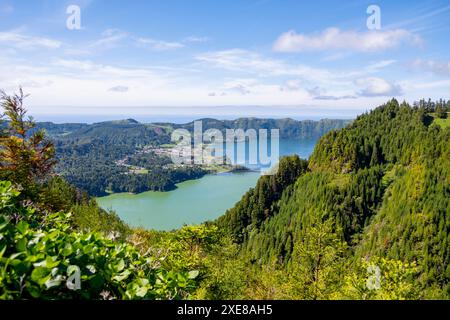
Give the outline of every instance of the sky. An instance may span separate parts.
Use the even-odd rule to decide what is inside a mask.
[[[234,115],[318,117],[355,115],[377,106],[393,97],[410,102],[423,98],[450,99],[450,1],[370,1],[228,0],[137,0],[129,1],[107,0],[48,0],[22,1],[0,0],[0,88],[11,94],[21,88],[30,95],[26,101],[30,113],[38,115],[66,116],[79,114],[128,116],[160,114],[185,116],[201,114],[228,116]]]

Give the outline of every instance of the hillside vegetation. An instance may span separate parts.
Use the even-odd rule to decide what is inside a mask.
[[[283,188],[282,196],[257,187],[246,194],[240,202],[223,217],[218,220],[218,225],[232,233],[241,245],[243,256],[254,265],[279,267],[291,276],[301,271],[309,280],[299,279],[298,288],[293,288],[289,295],[300,298],[331,298],[336,293],[328,281],[340,288],[345,287],[347,269],[355,269],[358,264],[385,259],[407,266],[415,266],[415,276],[412,285],[417,291],[418,297],[450,297],[450,247],[449,243],[450,215],[450,129],[432,123],[430,106],[412,107],[393,100],[371,112],[360,116],[347,128],[327,134],[319,142],[308,163],[307,169],[299,170],[296,181]],[[309,287],[316,285],[322,288],[312,294]],[[296,160],[291,159],[288,168],[296,168]],[[336,278],[326,280],[328,276]]]

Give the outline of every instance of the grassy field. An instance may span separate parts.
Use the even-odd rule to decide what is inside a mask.
[[[131,169],[130,171],[135,174],[148,174],[149,170],[145,169],[135,168],[137,169]]]

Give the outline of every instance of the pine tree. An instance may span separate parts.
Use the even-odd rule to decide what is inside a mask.
[[[54,147],[51,141],[47,140],[44,131],[40,130],[35,130],[35,123],[31,117],[26,120],[26,111],[23,102],[26,97],[21,89],[19,93],[11,96],[0,90],[0,99],[1,105],[4,110],[4,116],[7,123],[7,127],[4,133],[0,137],[0,178],[12,181],[25,187],[46,178],[55,163],[54,157],[55,153]]]
[[[447,113],[446,113],[444,108],[440,103],[436,108],[435,113],[437,118],[443,119],[447,118]]]
[[[346,243],[341,240],[333,226],[333,222],[330,220],[322,222],[320,217],[315,217],[309,228],[305,229],[301,238],[295,245],[294,257],[292,263],[292,269],[290,272],[292,278],[293,288],[292,286],[293,296],[297,298],[313,300],[330,298],[330,295],[340,287],[342,281],[341,276],[344,265],[344,258],[346,250]]]

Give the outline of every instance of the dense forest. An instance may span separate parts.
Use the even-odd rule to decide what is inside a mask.
[[[274,119],[250,118],[241,118],[233,120],[219,120],[208,118],[199,119],[202,123],[203,130],[214,129],[221,130],[225,136],[226,129],[241,129],[245,130],[252,129],[256,130],[263,129],[280,129],[280,138],[285,139],[317,139],[319,138],[329,131],[342,128],[350,122],[350,120],[330,119],[323,119],[318,121],[308,120],[299,121],[290,118]],[[165,127],[169,126],[175,129],[186,129],[191,132],[193,131],[194,121],[186,124],[174,124],[160,123],[159,125]]]
[[[37,123],[35,130],[45,130],[55,143],[57,163],[56,170],[70,183],[86,191],[93,196],[103,196],[111,192],[123,192],[138,193],[151,190],[156,191],[168,191],[176,188],[176,184],[183,181],[199,178],[214,171],[210,168],[198,165],[181,167],[171,165],[171,158],[166,154],[158,154],[154,150],[161,146],[171,144],[171,133],[176,129],[186,129],[193,133],[194,122],[183,124],[162,123],[144,124],[132,119],[117,121],[111,121],[92,124],[56,124],[47,122]],[[280,129],[280,137],[285,139],[300,138],[316,139],[331,130],[342,128],[350,121],[343,120],[299,121],[288,119],[263,119],[243,118],[235,120],[229,120],[201,119],[203,130],[213,128],[224,131],[228,129]]]
[[[22,94],[11,96],[3,94],[1,101],[6,121],[0,134],[0,259],[0,299],[313,299],[450,299],[450,248],[449,244],[450,214],[450,103],[421,101],[413,106],[392,100],[368,113],[361,115],[344,129],[334,130],[322,137],[309,160],[292,156],[281,159],[278,171],[274,175],[261,177],[257,184],[231,209],[218,219],[199,226],[187,226],[171,232],[161,232],[129,228],[114,213],[101,210],[87,193],[66,182],[64,178],[54,174],[57,163],[58,142],[53,143],[40,128],[27,118]],[[88,130],[84,124],[80,130]]]
[[[371,112],[360,116],[347,128],[327,134],[320,140],[307,164],[293,170],[299,174],[294,181],[275,176],[261,178],[256,188],[247,193],[237,205],[217,221],[218,226],[230,232],[242,247],[243,255],[253,264],[260,266],[274,265],[282,268],[290,275],[301,273],[305,279],[298,279],[300,283],[293,296],[300,298],[333,298],[336,288],[346,287],[345,273],[337,272],[349,262],[370,261],[398,261],[399,271],[414,266],[415,272],[412,286],[416,291],[416,297],[450,297],[450,247],[449,243],[450,217],[450,133],[447,116],[449,104],[444,102],[432,103],[422,101],[413,107],[393,100]],[[291,162],[285,168],[297,168],[299,159],[284,159]],[[277,187],[282,187],[283,193],[277,192]]]

